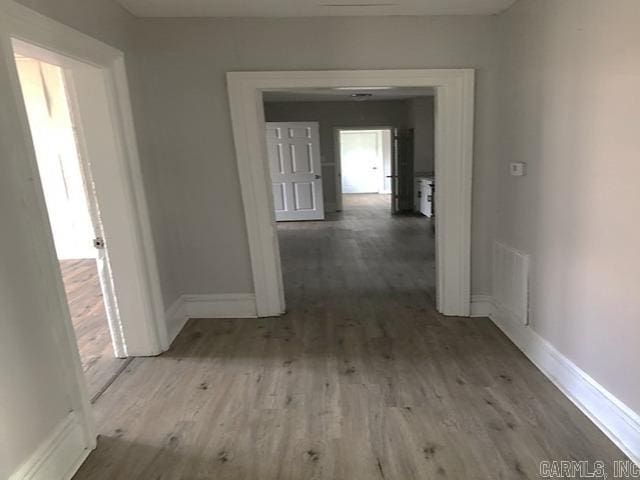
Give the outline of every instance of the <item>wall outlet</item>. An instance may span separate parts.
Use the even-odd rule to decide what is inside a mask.
[[[526,173],[526,164],[523,162],[511,162],[509,168],[511,176],[524,176]]]

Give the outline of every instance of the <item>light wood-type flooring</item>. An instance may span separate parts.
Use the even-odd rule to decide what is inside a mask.
[[[120,372],[126,364],[127,360],[115,358],[113,351],[101,289],[95,259],[60,260],[62,276],[85,378],[90,398],[94,399],[101,393]]]
[[[433,309],[434,275],[433,238],[429,220],[418,216],[389,216],[387,196],[357,195],[345,197],[345,212],[329,215],[325,222],[282,223],[279,229],[288,312],[281,318],[190,320],[169,351],[156,358],[135,359],[97,401],[95,406],[100,435],[98,446],[75,476],[76,480],[198,480],[292,480],[537,479],[540,460],[623,460],[623,454],[574,406],[560,393],[488,319],[442,317]]]

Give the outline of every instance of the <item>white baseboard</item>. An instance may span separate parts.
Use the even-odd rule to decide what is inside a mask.
[[[257,318],[257,310],[255,294],[204,294],[198,295],[190,294],[179,297],[166,312],[166,316],[169,344],[173,342],[186,323],[189,318]]]
[[[183,295],[186,313],[189,318],[257,318],[257,312],[255,294],[210,294],[208,295]]]
[[[68,480],[72,478],[92,450],[85,443],[83,427],[75,413],[71,412],[54,430],[29,458],[10,476],[8,480]]]
[[[180,296],[166,311],[166,318],[167,330],[168,344],[171,345],[187,322],[189,317],[187,316],[184,299],[184,296]]]
[[[470,312],[470,317],[490,317],[492,310],[492,297],[489,295],[472,295],[471,299]]]
[[[542,372],[555,385],[608,437],[634,462],[640,466],[640,415],[632,410],[557,350],[548,342],[528,326],[524,325],[498,305],[494,305],[490,315],[491,319]]]

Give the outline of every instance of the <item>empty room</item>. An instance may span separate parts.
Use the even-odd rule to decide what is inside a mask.
[[[0,389],[0,480],[380,479],[640,478],[640,261],[636,252],[640,237],[635,218],[640,205],[640,136],[640,9],[637,0],[418,0],[324,2],[312,0],[0,0]]]

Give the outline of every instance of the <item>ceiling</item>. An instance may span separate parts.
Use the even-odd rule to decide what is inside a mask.
[[[346,90],[341,90],[329,88],[301,89],[291,89],[285,90],[264,92],[264,102],[318,101],[355,101],[360,100],[369,101],[392,100],[400,100],[419,97],[433,96],[435,93],[434,89],[426,87],[405,87],[380,90],[361,88],[357,88]],[[371,94],[371,97],[359,98],[355,98],[351,95],[359,93]]]
[[[508,8],[516,0],[117,0],[134,15],[141,17],[292,17],[325,16],[381,15],[489,15],[498,13]]]

